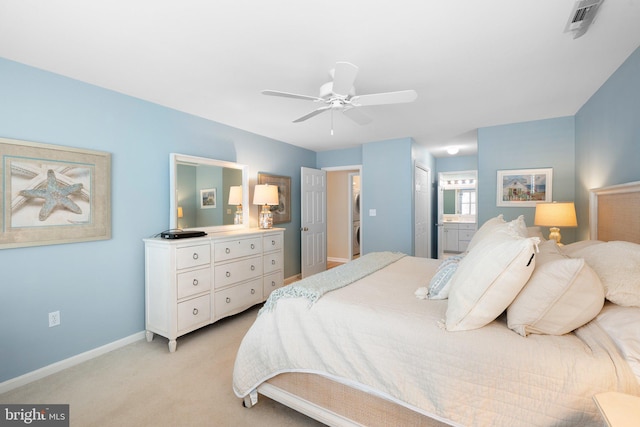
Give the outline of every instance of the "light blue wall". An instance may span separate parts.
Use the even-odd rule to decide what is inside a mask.
[[[358,146],[358,147],[346,149],[325,151],[317,153],[317,163],[316,167],[321,169],[327,167],[338,167],[345,166],[362,165],[362,146]]]
[[[640,180],[640,48],[638,48],[576,114],[576,195],[579,226],[579,239],[588,239],[588,195],[589,189]]]
[[[436,165],[437,173],[448,172],[461,171],[478,170],[478,160],[477,156],[454,156],[452,157],[444,157],[436,159]]]
[[[378,251],[397,251],[409,254],[413,254],[413,217],[412,190],[413,176],[412,139],[406,138],[367,143],[363,145],[362,150],[363,168],[362,173],[362,191],[361,195],[363,235],[361,245],[362,253],[368,253]],[[376,209],[376,216],[370,216],[370,209]]]
[[[112,239],[104,241],[0,250],[0,382],[128,336],[144,329],[144,252],[142,240],[169,227],[169,153],[176,152],[248,164],[252,188],[260,171],[292,177],[292,222],[285,225],[285,277],[292,276],[300,271],[299,229],[300,225],[300,166],[315,167],[317,154],[310,151],[36,69],[0,58],[0,137],[112,152]],[[48,311],[61,311],[61,326],[48,328]],[[255,227],[258,208],[251,205],[252,220]]]
[[[479,224],[502,213],[507,220],[512,220],[523,214],[527,225],[533,226],[535,207],[497,207],[496,195],[497,189],[497,170],[553,168],[552,196],[555,201],[575,201],[575,146],[574,117],[558,118],[513,124],[478,129],[478,218]],[[569,243],[575,241],[575,229],[566,228],[561,230],[564,242]]]

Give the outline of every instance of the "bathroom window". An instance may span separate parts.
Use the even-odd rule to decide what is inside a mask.
[[[458,212],[462,215],[476,215],[476,208],[477,204],[476,199],[476,190],[466,190],[462,189],[458,191]]]

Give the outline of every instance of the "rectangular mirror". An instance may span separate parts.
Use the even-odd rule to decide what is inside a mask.
[[[170,229],[197,230],[208,232],[222,231],[248,227],[249,222],[248,205],[248,181],[247,166],[236,163],[175,153],[170,153]],[[242,188],[241,205],[229,204],[230,188],[239,186]],[[236,212],[239,207],[243,212],[236,219]]]

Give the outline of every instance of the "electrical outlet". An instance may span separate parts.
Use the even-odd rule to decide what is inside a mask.
[[[49,312],[49,327],[52,327],[60,325],[60,311]]]

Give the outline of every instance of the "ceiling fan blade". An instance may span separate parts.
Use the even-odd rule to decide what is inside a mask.
[[[323,112],[324,111],[331,109],[331,106],[327,105],[319,108],[295,120],[293,120],[293,123],[298,123],[304,121],[317,115]]]
[[[406,91],[401,91],[381,93],[365,95],[355,96],[351,98],[350,103],[355,106],[366,106],[390,104],[413,102],[417,97],[417,92],[414,90],[404,90]]]
[[[285,92],[272,90],[264,90],[260,92],[265,95],[285,97],[297,99],[309,100],[314,101],[323,101],[323,99],[318,97],[303,95]]]
[[[333,86],[332,90],[334,94],[345,97],[348,96],[353,86],[359,70],[357,66],[347,62],[337,62],[335,67],[333,79]]]
[[[351,108],[346,108],[343,110],[343,114],[350,118],[355,122],[361,125],[365,125],[372,122],[372,118],[370,117],[359,109],[357,108],[353,107]]]

